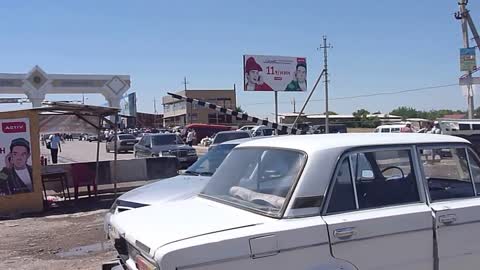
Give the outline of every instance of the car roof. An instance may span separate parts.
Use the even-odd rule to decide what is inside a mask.
[[[218,145],[233,144],[240,144],[254,140],[263,139],[267,137],[263,136],[261,137],[255,137],[243,138],[239,139],[231,140],[224,142],[223,142]]]
[[[315,152],[321,150],[336,148],[349,148],[367,146],[397,145],[414,144],[439,143],[469,143],[468,141],[459,137],[444,135],[417,133],[337,133],[334,134],[300,135],[291,135],[270,137],[259,140],[254,140],[244,143],[237,147],[273,147],[300,150],[309,153]]]
[[[217,136],[218,134],[222,134],[237,133],[244,133],[251,134],[247,131],[239,130],[233,130],[231,131],[223,131],[217,132]]]

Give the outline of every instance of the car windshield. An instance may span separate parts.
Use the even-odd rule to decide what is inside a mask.
[[[119,140],[134,140],[137,138],[132,135],[128,134],[126,135],[119,135]]]
[[[237,139],[245,138],[249,138],[251,136],[246,132],[233,132],[229,133],[218,133],[215,137],[213,142],[214,144],[218,144],[224,142]]]
[[[171,135],[166,135],[152,136],[152,141],[153,145],[167,145],[178,144],[182,144],[182,142],[180,138],[177,135],[173,134]]]
[[[186,170],[186,173],[189,174],[208,176],[212,176],[225,158],[237,144],[223,144],[211,147],[208,152],[204,155],[202,157]]]
[[[306,158],[305,154],[297,151],[283,149],[261,148],[243,148],[233,150],[218,169],[201,194],[204,197],[223,202],[249,210],[250,210],[269,216],[279,217],[283,208],[287,202],[287,196],[292,188],[305,162]]]

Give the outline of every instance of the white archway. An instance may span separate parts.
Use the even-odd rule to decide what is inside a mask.
[[[130,75],[93,75],[61,74],[48,74],[36,65],[30,72],[23,74],[0,73],[0,94],[24,94],[32,103],[33,107],[41,107],[42,103],[45,99],[46,94],[71,94],[94,93],[99,93],[103,95],[108,102],[110,107],[120,108],[120,102],[123,96],[131,86]]]

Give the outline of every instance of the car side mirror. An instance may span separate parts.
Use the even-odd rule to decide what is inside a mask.
[[[145,147],[151,149],[151,145],[147,144],[146,146],[145,144]]]

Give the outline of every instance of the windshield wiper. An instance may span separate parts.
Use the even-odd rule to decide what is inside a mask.
[[[214,174],[211,172],[202,172],[198,174],[201,176],[211,176]]]
[[[192,171],[186,171],[182,173],[185,175],[190,175],[199,176],[200,174],[196,172]]]

